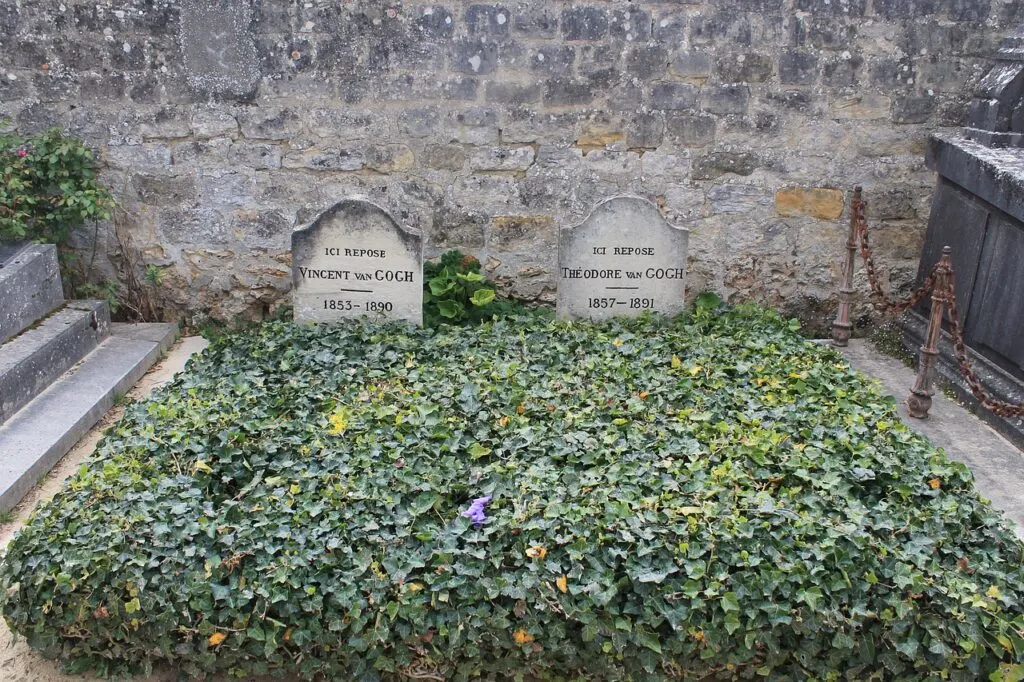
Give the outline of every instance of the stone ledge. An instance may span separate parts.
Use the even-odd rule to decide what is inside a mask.
[[[926,153],[926,163],[927,167],[1021,221],[1024,221],[1024,152],[1015,148],[993,148],[965,138],[961,133],[938,133],[929,138]]]

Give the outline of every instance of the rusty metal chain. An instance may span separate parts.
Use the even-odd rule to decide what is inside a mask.
[[[872,296],[879,300],[885,312],[898,316],[908,309],[916,306],[934,287],[936,280],[936,266],[934,266],[925,279],[921,287],[916,290],[904,301],[893,301],[886,294],[882,288],[878,277],[870,246],[867,223],[865,216],[865,202],[860,199],[854,199],[851,209],[854,213],[857,237],[860,247],[860,252],[872,291]]]
[[[956,300],[955,273],[951,261],[949,267],[949,286],[944,295],[948,308],[950,330],[960,371],[966,380],[971,392],[981,405],[998,416],[1006,418],[1015,417],[1024,417],[1024,404],[1012,404],[992,398],[986,391],[983,385],[974,372],[969,360],[966,350],[966,346],[960,324]]]

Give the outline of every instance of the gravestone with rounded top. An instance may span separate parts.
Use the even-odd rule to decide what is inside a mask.
[[[617,316],[636,316],[650,310],[672,316],[684,310],[689,230],[669,226],[654,203],[638,197],[616,197],[599,204],[581,225],[561,231],[559,247],[559,269],[557,314],[561,317],[601,320]]]
[[[309,225],[294,231],[292,235],[293,304],[295,322],[329,322],[365,316],[380,319],[401,319],[422,325],[423,276],[422,271],[422,237],[402,228],[380,207],[362,200],[348,199],[340,202],[323,213]]]

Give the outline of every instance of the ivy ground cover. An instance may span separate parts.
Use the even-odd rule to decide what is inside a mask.
[[[217,342],[177,382],[132,407],[60,495],[38,510],[10,546],[0,569],[2,611],[10,626],[44,652],[66,658],[73,668],[112,673],[168,661],[188,674],[285,672],[326,679],[868,679],[983,678],[1022,659],[1022,548],[999,515],[978,498],[966,468],[951,462],[900,423],[895,407],[830,351],[803,340],[773,313],[753,310],[699,311],[691,318],[567,324],[524,317],[438,332],[358,322],[328,329],[274,324]]]

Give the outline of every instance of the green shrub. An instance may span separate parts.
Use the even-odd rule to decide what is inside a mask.
[[[449,250],[436,261],[427,261],[424,265],[424,324],[430,328],[443,324],[476,324],[498,317],[521,314],[538,314],[545,317],[545,309],[531,309],[516,301],[498,297],[495,285],[482,274],[479,260],[472,256]]]
[[[830,350],[804,341],[773,313],[703,308],[688,320],[651,318],[594,325],[519,318],[436,331],[354,322],[333,328],[273,324],[216,342],[185,374],[145,403],[131,405],[91,459],[12,541],[0,570],[0,597],[6,622],[39,650],[106,673],[170,661],[188,674],[289,672],[332,679],[703,679],[975,679],[1022,657],[1022,547],[1001,516],[976,496],[969,473],[901,424],[895,406]],[[487,517],[479,526],[464,515],[474,503]]]
[[[0,180],[0,242],[30,240],[64,245],[73,230],[88,220],[102,220],[110,217],[113,201],[108,189],[96,182],[96,165],[91,151],[78,139],[66,136],[57,128],[32,136],[23,136],[15,133],[0,136],[0,166],[2,173]]]

